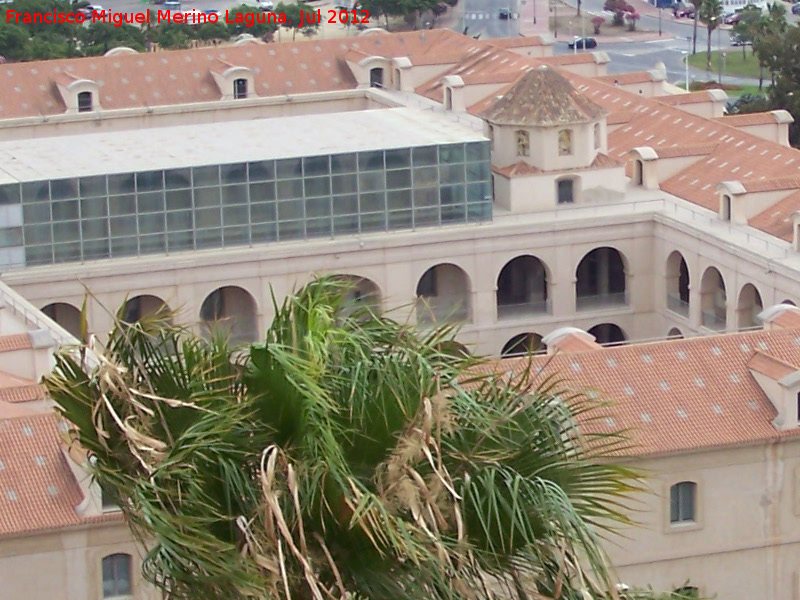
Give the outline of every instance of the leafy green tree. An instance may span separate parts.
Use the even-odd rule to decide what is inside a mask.
[[[22,26],[17,25],[13,23],[6,24],[1,12],[0,14],[0,41],[0,55],[4,56],[7,60],[18,61],[30,60],[31,54],[31,47],[30,36],[27,30]]]
[[[198,38],[204,40],[212,40],[216,39],[221,40],[227,40],[230,36],[230,31],[228,26],[220,22],[214,23],[209,22],[209,23],[202,24],[198,30]]]
[[[758,31],[758,23],[762,17],[762,11],[757,7],[749,5],[739,13],[739,21],[733,27],[733,31],[742,42],[743,59],[746,58],[746,51],[747,43],[753,44]]]
[[[95,478],[122,510],[135,533],[149,549],[143,566],[146,577],[175,599],[234,600],[254,597],[271,600],[329,598],[372,600],[481,600],[502,587],[508,597],[578,599],[616,597],[613,578],[598,536],[628,522],[628,495],[642,489],[638,474],[610,458],[629,443],[619,434],[599,434],[575,424],[599,417],[597,402],[557,380],[536,381],[528,368],[515,377],[495,376],[490,365],[451,350],[454,332],[447,326],[422,334],[343,300],[341,281],[316,280],[278,307],[264,342],[237,353],[221,337],[207,341],[171,324],[173,315],[164,312],[129,326],[121,321],[122,310],[96,363],[87,348],[63,350],[44,385],[72,427],[73,440],[88,452]]]
[[[245,33],[253,35],[255,37],[261,37],[278,30],[278,25],[274,23],[258,23],[258,16],[261,16],[265,21],[268,20],[261,11],[254,7],[243,4],[229,10],[228,21],[235,21],[238,15],[246,22],[229,22],[227,25],[230,32],[230,37],[234,37]],[[281,10],[276,6],[274,14],[281,14]],[[253,25],[248,25],[246,20],[249,16]],[[280,4],[277,6],[285,6]]]
[[[189,48],[191,44],[191,40],[197,35],[192,26],[186,23],[162,22],[152,27],[147,32],[147,39],[165,49],[182,49]]]
[[[292,30],[292,39],[295,40],[297,31],[302,30],[305,35],[312,35],[319,29],[319,24],[308,19],[316,19],[315,11],[308,11],[302,3],[298,3],[286,4],[281,2],[276,5],[274,9],[276,13],[286,15],[287,23],[280,25],[288,30]],[[300,22],[304,24],[300,28]]]
[[[145,36],[141,28],[128,24],[123,24],[118,27],[111,23],[97,21],[92,24],[82,32],[83,50],[86,55],[93,55],[102,54],[116,47],[129,47],[138,51],[145,51]]]
[[[696,54],[697,36],[698,24],[700,13],[704,0],[690,0],[690,1],[694,8],[693,24],[692,47],[692,55]]]
[[[712,67],[711,62],[711,46],[712,32],[722,24],[722,13],[723,9],[721,0],[703,0],[699,10],[699,18],[705,25],[707,29],[707,71],[710,71]]]

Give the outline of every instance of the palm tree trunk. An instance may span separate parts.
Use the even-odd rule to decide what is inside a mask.
[[[696,54],[697,33],[698,23],[699,8],[695,8],[694,16],[693,31],[693,43],[692,54]]]
[[[712,29],[708,27],[707,44],[707,66],[706,71],[710,72],[712,67],[711,62],[711,57],[710,53],[711,51],[711,47]]]

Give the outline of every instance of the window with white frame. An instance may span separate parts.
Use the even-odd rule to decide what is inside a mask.
[[[102,559],[103,591],[103,598],[111,598],[131,595],[132,591],[131,580],[131,563],[132,559],[131,555],[123,553],[118,553],[107,556]]]
[[[670,489],[670,523],[677,524],[696,521],[696,495],[697,483],[689,481],[684,481],[672,485]]]

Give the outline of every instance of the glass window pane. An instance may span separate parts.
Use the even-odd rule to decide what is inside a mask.
[[[413,148],[412,155],[413,165],[416,166],[437,165],[437,146],[430,146],[428,147],[423,147]]]
[[[413,225],[413,218],[411,210],[405,210],[399,211],[390,212],[388,216],[388,223],[389,229],[411,228]]]
[[[249,227],[245,226],[238,226],[234,227],[227,227],[223,228],[223,245],[237,245],[248,244],[250,243],[249,232]]]
[[[78,200],[63,200],[61,201],[54,201],[52,204],[53,221],[75,220],[79,218]]]
[[[223,207],[223,226],[227,227],[233,225],[241,225],[249,223],[249,208],[246,204],[241,206],[229,206]]]
[[[489,146],[489,142],[474,142],[466,145],[466,161],[488,161],[490,157]]]
[[[300,158],[293,158],[276,161],[276,175],[278,179],[290,179],[302,177],[302,162]]]
[[[49,224],[43,225],[28,225],[26,224],[24,228],[24,241],[26,245],[50,244],[52,240],[51,226]]]
[[[103,239],[101,240],[96,240],[84,241],[83,246],[83,260],[92,259],[101,259],[110,257],[109,239]]]
[[[388,169],[405,168],[410,166],[411,162],[411,154],[410,149],[387,150],[385,153],[386,168]]]
[[[415,226],[439,225],[439,211],[438,206],[434,208],[419,209],[414,211]]]
[[[481,202],[486,201],[489,194],[489,186],[488,182],[483,184],[469,184],[467,187],[467,196],[468,202]],[[489,197],[488,200],[492,200]]]
[[[80,234],[79,224],[78,220],[73,222],[61,222],[53,224],[53,237],[55,242],[62,242],[75,241],[79,240]]]
[[[218,228],[221,223],[221,215],[220,208],[212,208],[200,209],[195,211],[195,227],[197,230]]]
[[[304,211],[303,202],[299,200],[292,201],[283,201],[278,203],[278,219],[281,221],[298,220],[304,218]]]
[[[51,245],[41,246],[27,247],[25,250],[25,256],[26,264],[32,265],[33,264],[49,264],[53,262],[53,250]]]
[[[301,239],[305,238],[304,223],[301,221],[289,221],[285,222],[279,222],[278,226],[279,230],[279,239],[282,240]]]
[[[365,214],[361,215],[361,232],[374,231],[386,231],[385,217],[385,213],[378,213],[376,214]]]
[[[477,163],[469,163],[466,165],[467,179],[469,181],[481,181],[488,180],[490,176],[490,164],[487,162],[481,162]]]
[[[168,251],[189,250],[194,248],[194,231],[172,231],[167,233],[167,247]]]
[[[358,153],[358,167],[359,171],[384,170],[384,164],[383,151],[372,151],[370,152],[362,152]]]
[[[96,176],[94,177],[87,177],[79,179],[80,196],[83,198],[103,196],[107,195],[106,176]]]
[[[433,188],[414,189],[414,208],[437,206],[439,202],[439,194],[437,189]]]
[[[477,222],[490,221],[492,216],[491,202],[484,201],[480,203],[467,204],[467,218],[469,222]]]
[[[445,186],[440,189],[440,197],[442,205],[451,204],[465,204],[465,191],[463,186]]]
[[[183,169],[178,169],[168,170],[164,172],[166,189],[170,190],[191,188],[191,168],[185,168]]]
[[[167,229],[170,231],[184,231],[193,229],[193,214],[191,210],[186,210],[184,211],[179,211],[167,213]]]
[[[276,206],[274,202],[268,203],[260,203],[251,205],[250,209],[251,215],[251,221],[256,223],[276,221]]]
[[[340,155],[331,155],[331,174],[337,174],[352,173],[356,172],[356,154],[342,154]]]
[[[193,179],[192,182],[194,187],[199,187],[214,186],[219,184],[219,167],[215,165],[216,166],[194,167],[192,170],[192,175]]]
[[[26,224],[49,222],[51,219],[51,206],[49,202],[39,202],[41,203],[29,204],[23,204],[23,219]]]
[[[51,196],[53,200],[68,199],[78,198],[78,191],[77,180],[73,179],[65,179],[63,180],[54,180],[50,182]]]
[[[415,187],[438,185],[438,167],[424,167],[422,168],[415,168],[413,174],[413,183]]]
[[[54,244],[54,261],[57,262],[81,261],[81,252],[80,243],[74,242],[70,243]]]
[[[122,217],[112,218],[110,221],[111,233],[111,237],[115,237],[136,236],[138,233],[136,217],[132,216],[128,216],[126,217]]]
[[[359,219],[358,215],[352,215],[348,216],[334,217],[334,231],[335,235],[343,235],[347,234],[358,233],[359,229]]]
[[[303,174],[305,177],[326,175],[330,172],[329,165],[329,156],[308,157],[303,159]]]
[[[330,181],[329,177],[317,177],[315,178],[309,178],[305,179],[305,197],[325,196],[330,195]]]
[[[224,205],[245,204],[248,202],[248,187],[245,185],[235,185],[231,186],[222,186],[222,200]]]
[[[133,256],[138,255],[138,238],[134,237],[122,238],[112,237],[110,241],[111,247],[111,256]]]
[[[679,499],[679,493],[677,485],[672,485],[670,491],[670,522],[677,522],[680,516]]]
[[[165,228],[165,221],[164,214],[157,213],[153,214],[139,215],[138,220],[139,231],[140,235],[144,235],[158,233],[162,233]]]
[[[275,183],[273,182],[269,182],[265,183],[250,184],[250,198],[252,203],[268,200],[266,201],[271,201],[276,198]]]
[[[119,215],[134,214],[136,211],[136,197],[132,195],[126,195],[122,196],[109,197],[109,209],[111,215]]]
[[[149,192],[161,190],[163,189],[163,171],[149,171],[151,172],[136,173],[136,180],[137,192]]]
[[[253,243],[266,242],[277,240],[277,223],[262,223],[251,225],[251,238]]]
[[[220,187],[212,187],[210,188],[204,188],[194,189],[194,206],[199,208],[200,207],[220,206]]]
[[[164,233],[159,233],[154,235],[144,235],[139,238],[139,250],[141,254],[162,252],[166,251],[166,239]]]
[[[196,246],[198,249],[203,248],[217,248],[222,246],[222,229],[208,229],[206,230],[202,230],[196,231]]]
[[[94,198],[82,199],[80,202],[80,214],[82,219],[105,217],[108,215],[107,206],[107,197],[102,197],[100,198]]]
[[[25,183],[21,184],[22,196],[23,203],[50,200],[49,191],[49,182],[34,182],[32,183]]]
[[[133,174],[127,173],[129,174],[113,174],[108,176],[108,189],[110,195],[127,194],[135,192],[135,180]]]
[[[306,200],[306,216],[309,218],[329,216],[331,215],[331,200],[329,196],[325,198],[315,198]]]
[[[308,237],[326,237],[332,235],[332,221],[330,217],[326,218],[322,218],[308,219],[306,223],[306,231]]]
[[[247,166],[244,162],[240,164],[226,165],[221,165],[221,175],[223,184],[227,184],[246,183],[247,179]]]
[[[357,176],[353,174],[349,175],[332,176],[332,195],[352,194],[357,192]]]
[[[359,174],[359,191],[362,192],[376,191],[385,189],[385,176],[383,171],[374,171],[376,172],[363,173]]]
[[[21,200],[20,187],[18,184],[13,184],[9,185],[0,186],[0,205],[18,204]]]
[[[0,228],[0,247],[8,247],[21,246],[23,245],[22,232],[22,227],[13,227],[9,228]]]
[[[172,191],[166,192],[166,206],[167,210],[173,210],[192,209],[192,191],[188,189]]]
[[[445,184],[460,183],[465,182],[465,172],[463,164],[457,164],[455,165],[442,165],[440,168],[440,182]]]
[[[408,209],[412,207],[412,194],[411,190],[400,190],[398,191],[391,191],[387,192],[387,204],[389,210]]]
[[[439,147],[439,151],[440,163],[444,164],[463,163],[465,157],[463,144],[455,144],[453,145],[444,145]]]
[[[349,195],[347,196],[334,196],[333,201],[334,215],[341,215],[358,214],[358,197],[353,195]]]
[[[277,181],[277,197],[282,200],[287,199],[303,198],[303,187],[301,179],[296,179],[292,180]]]
[[[81,223],[82,236],[84,240],[89,239],[108,238],[108,219],[90,219],[88,220],[82,220]]]
[[[248,164],[249,179],[251,182],[260,181],[271,180],[275,178],[275,168],[274,161],[263,161],[259,162],[253,162]]]
[[[457,205],[443,206],[441,212],[441,218],[443,223],[465,222],[466,214],[466,204]]]
[[[386,174],[386,186],[388,189],[409,188],[411,187],[411,173],[410,169],[403,169],[405,170],[389,171]]]
[[[360,194],[360,212],[372,212],[385,211],[386,207],[385,198],[385,193],[380,193]]]
[[[142,213],[163,212],[165,209],[164,196],[163,192],[159,191],[158,192],[140,193],[137,196],[137,212]]]

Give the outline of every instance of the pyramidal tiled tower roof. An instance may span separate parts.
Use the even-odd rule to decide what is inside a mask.
[[[491,123],[502,125],[537,126],[553,126],[594,121],[606,115],[607,111],[577,91],[568,80],[550,67],[542,66],[527,72],[500,98],[480,115]]]

